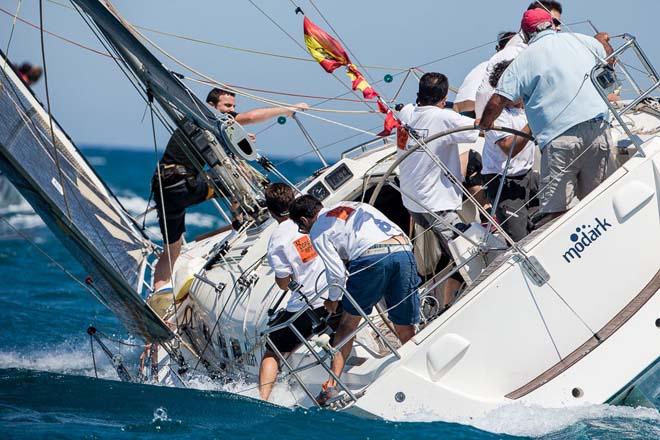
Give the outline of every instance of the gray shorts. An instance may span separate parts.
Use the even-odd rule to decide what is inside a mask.
[[[540,205],[540,211],[544,213],[552,213],[566,211],[574,206],[608,177],[614,170],[614,163],[611,150],[613,144],[608,123],[600,119],[593,119],[576,125],[554,139],[543,148],[541,160]]]
[[[458,236],[454,230],[457,224],[463,223],[456,211],[435,211],[437,218],[429,212],[417,213],[419,212],[409,212],[415,223],[426,229],[430,228],[438,238],[438,243],[442,252],[442,256],[438,266],[442,269],[452,262],[453,258],[449,247],[448,242]],[[457,271],[449,277],[460,282],[464,281],[460,273]]]

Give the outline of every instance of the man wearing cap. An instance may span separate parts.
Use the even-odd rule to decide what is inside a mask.
[[[519,54],[503,74],[493,95],[487,103],[481,122],[482,128],[489,129],[505,107],[518,99],[523,99],[529,125],[542,153],[540,194],[541,212],[556,217],[572,207],[605,179],[612,171],[610,152],[612,141],[606,119],[608,108],[590,80],[590,72],[594,66],[612,52],[608,35],[602,32],[594,37],[572,33],[557,33],[554,27],[553,18],[545,9],[532,9],[525,12],[521,25],[524,39],[529,45],[528,49]]]

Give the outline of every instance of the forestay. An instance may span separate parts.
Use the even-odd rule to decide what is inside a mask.
[[[147,258],[154,250],[152,243],[146,239],[58,125],[53,120],[54,136],[50,132],[49,116],[29,90],[18,78],[2,54],[0,74],[0,168],[39,214],[50,228],[89,273],[88,282],[101,301],[119,317],[129,331],[150,341],[164,341],[172,338],[172,333],[140,296]]]

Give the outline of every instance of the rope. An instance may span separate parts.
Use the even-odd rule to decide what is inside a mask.
[[[154,118],[153,103],[150,95],[149,103],[150,113],[150,117],[154,150],[156,161],[156,166],[158,177],[158,189],[161,203],[163,228],[164,234],[164,251],[167,255],[168,261],[170,283],[172,284],[172,301],[174,309],[174,317],[178,335],[180,332],[178,317],[178,313],[176,301],[176,294],[174,291],[174,278],[173,265],[169,248],[171,244],[169,238],[169,234],[167,224],[167,218],[165,206],[162,177],[161,170],[158,159],[158,152]],[[160,257],[162,259],[162,253]]]

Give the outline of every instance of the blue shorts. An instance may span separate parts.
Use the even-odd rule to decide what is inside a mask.
[[[373,308],[381,298],[384,298],[388,309],[388,317],[394,323],[400,325],[418,324],[420,317],[420,302],[417,288],[421,281],[418,275],[414,257],[411,251],[400,251],[388,254],[384,253],[360,257],[350,262],[348,268],[350,274],[347,282],[346,289],[366,314],[370,314]],[[360,316],[347,297],[343,297],[342,304],[344,311],[355,316]]]

